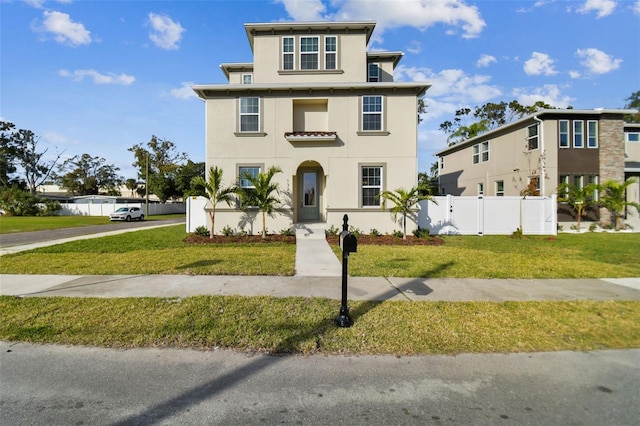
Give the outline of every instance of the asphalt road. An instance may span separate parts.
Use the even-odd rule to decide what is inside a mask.
[[[405,357],[383,356],[270,356],[230,352],[163,349],[140,349],[126,350],[0,343],[0,424],[67,424],[118,425],[141,424],[245,425],[270,424],[334,424],[345,423],[357,425],[399,424],[548,425],[636,425],[640,416],[640,350],[504,354]]]
[[[138,222],[139,221],[127,222],[115,222],[104,225],[97,225],[49,230],[4,234],[0,235],[0,247],[8,247],[61,239],[107,232],[170,224],[174,223],[177,224],[186,222],[184,218],[178,218],[174,219],[146,221]]]

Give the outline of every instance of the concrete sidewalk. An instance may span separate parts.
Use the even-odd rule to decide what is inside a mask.
[[[71,297],[184,297],[200,295],[227,295],[293,297],[322,297],[337,300],[341,299],[341,277],[229,276],[149,275],[0,275],[0,295],[12,295],[26,297],[64,296]],[[525,279],[460,279],[444,278],[440,279],[365,277],[349,277],[348,282],[348,296],[349,300],[444,301],[538,301],[551,300],[558,301],[581,300],[640,300],[640,279],[557,279],[547,280]]]

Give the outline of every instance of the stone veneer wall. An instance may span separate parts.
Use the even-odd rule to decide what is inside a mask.
[[[613,180],[620,183],[624,182],[624,123],[622,115],[602,115],[598,124],[599,135],[598,139],[599,145],[599,183],[603,183],[609,180]],[[601,225],[607,225],[611,223],[609,210],[602,208],[600,211]]]

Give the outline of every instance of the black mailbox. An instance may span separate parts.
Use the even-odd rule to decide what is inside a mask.
[[[352,253],[357,252],[357,239],[355,235],[347,231],[342,231],[340,234],[339,245],[343,253]]]

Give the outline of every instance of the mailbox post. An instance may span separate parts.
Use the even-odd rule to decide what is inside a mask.
[[[347,286],[348,264],[348,254],[357,251],[357,241],[356,236],[348,231],[348,216],[346,213],[343,217],[343,230],[340,234],[339,239],[340,247],[342,251],[342,293],[340,313],[336,319],[337,326],[342,327],[350,327],[353,323],[351,316],[349,314],[349,309],[347,305]]]

